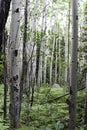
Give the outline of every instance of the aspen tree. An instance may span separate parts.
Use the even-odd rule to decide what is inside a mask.
[[[47,56],[45,56],[45,57],[44,61],[45,59],[44,64],[44,86],[46,83],[46,74],[47,62]]]
[[[58,76],[59,83],[60,85],[61,79],[61,47],[60,38],[59,40],[59,45],[58,43],[59,47],[59,52],[58,50],[59,54],[59,78]]]
[[[30,22],[31,20],[30,24],[31,30],[29,42],[29,71],[31,71],[31,67],[30,69],[31,63],[32,65],[33,69],[32,67],[32,73],[33,77],[31,78],[35,79],[36,63],[36,40],[35,42],[36,38],[36,34],[37,36],[36,30],[37,32],[36,28],[37,30],[37,25],[36,27],[38,13],[37,10],[38,12],[38,4],[39,6],[38,2],[40,1],[36,0],[35,2],[34,9],[34,14],[33,14],[31,19],[30,17]],[[33,62],[31,62],[31,61],[32,61]]]
[[[29,27],[30,30],[30,12],[31,14],[30,7],[30,0],[26,0],[28,1],[25,1],[25,10],[24,14],[25,12],[24,21],[24,25],[25,23],[24,30],[25,33],[23,34],[25,35],[23,41],[23,55],[26,55],[22,57],[27,57],[25,58],[27,59],[24,58],[24,59],[26,63],[26,72],[27,73],[23,72],[22,73],[21,83],[23,86],[22,81],[23,83],[22,78],[24,81],[23,74],[24,73],[25,73],[25,84],[24,82],[25,86],[25,87],[22,88],[26,91],[27,97],[29,94],[29,60],[27,55],[29,55],[30,51],[29,49],[27,54],[27,50],[28,46],[27,44],[30,42],[27,42],[27,28]],[[25,65],[22,65],[22,67],[23,69]],[[24,62],[23,60],[22,62]]]
[[[30,43],[26,46],[28,46],[28,57],[29,55],[28,60],[28,66],[27,75],[27,79],[26,92],[28,96],[30,93],[30,88],[32,88],[32,95],[31,99],[32,97],[31,101],[32,99],[31,104],[33,103],[34,86],[34,82],[36,79],[35,75],[36,71],[36,40],[35,42],[36,38],[36,31],[37,27],[36,29],[37,16],[38,12],[37,13],[38,7],[38,2],[40,1],[36,0],[35,3],[34,7],[34,11],[33,18],[31,18],[29,17],[30,20],[29,21],[29,23],[28,23],[31,28],[30,37],[29,41],[27,42]],[[30,0],[29,1],[29,7],[30,5]],[[31,23],[30,21],[31,20]]]
[[[47,26],[47,20],[46,13],[47,11],[45,6],[44,18],[45,16],[44,21],[44,35],[45,35],[43,39],[43,48],[42,49],[44,50],[42,50],[44,54],[43,53],[42,60],[43,61],[42,68],[42,79],[44,83],[45,86],[46,82],[46,74],[47,60],[47,50],[48,52],[47,48],[46,48],[48,43],[47,42],[46,34]],[[46,7],[46,3],[45,1],[45,5]]]
[[[70,77],[71,75],[70,80],[70,96],[69,111],[69,130],[76,130],[76,102],[77,88],[77,53],[78,49],[77,51],[78,47],[78,12],[77,10],[78,0],[72,0],[72,51],[71,66],[71,73]]]
[[[57,55],[57,47],[58,49],[57,44],[58,39],[56,39],[55,46],[56,50],[55,54],[56,52],[56,56],[55,67],[55,83],[57,83],[57,60],[58,62]]]
[[[51,61],[50,64],[50,87],[52,84],[52,69],[53,57],[54,50],[55,42],[55,36],[54,36],[52,49]]]
[[[46,15],[45,17],[46,13],[46,0],[44,0],[43,3],[43,9],[42,20],[41,31],[41,37],[40,50],[40,57],[39,64],[38,77],[38,83],[39,87],[41,82],[42,84],[42,58],[43,60],[41,52],[43,49],[43,45],[42,45],[44,40],[44,36],[42,34],[44,34],[45,28],[44,23],[45,25],[45,19]]]
[[[29,49],[30,53],[30,62],[29,60],[30,63],[29,64],[30,72],[31,70],[30,66],[32,65],[32,76],[30,76],[34,79],[32,80],[35,80],[35,75],[36,71],[35,73],[36,69],[36,41],[35,41],[37,33],[36,35],[36,33],[37,29],[36,31],[37,27],[36,25],[37,21],[37,17],[38,11],[37,13],[38,6],[38,2],[40,1],[36,0],[35,3],[34,10],[34,14],[32,22],[32,26],[31,24],[32,28],[31,26],[32,30],[31,28],[30,41]]]
[[[65,44],[65,59],[67,67],[66,66],[65,73],[65,78],[66,84],[67,82],[69,86],[70,82],[70,77],[69,79],[70,75],[70,50],[69,52],[70,48],[70,13],[71,9],[70,11],[71,4],[70,0],[68,4],[69,4],[68,7],[69,5],[68,9],[69,7],[68,12],[68,24],[67,35],[65,41],[66,41]],[[66,33],[66,32],[65,31],[65,33]]]
[[[45,54],[44,61],[44,68],[43,66],[44,70],[44,86],[46,84],[46,80],[47,68],[47,56],[49,52],[49,48],[45,50],[44,49]],[[47,46],[49,42],[49,41],[47,38],[46,45]]]
[[[26,49],[27,35],[27,14],[28,4],[28,0],[26,0],[25,3],[25,12],[24,25],[24,31],[23,44],[23,59],[22,63],[23,61],[22,66],[22,74],[20,83],[21,87],[20,92],[21,96],[20,94],[20,101],[22,102],[23,89],[24,85],[26,86],[27,72],[28,65],[27,60],[27,54]]]
[[[40,39],[41,37],[40,42],[38,45],[37,50],[38,52],[36,64],[36,81],[38,85],[38,88],[37,88],[39,92],[40,83],[42,82],[42,58],[41,54],[42,46],[43,38],[43,34],[42,36],[44,29],[44,21],[45,15],[46,5],[46,1],[44,0],[43,3],[43,7],[42,20],[41,30],[41,34]]]
[[[10,45],[11,43],[11,75],[10,79],[11,83],[10,100],[10,120],[11,128],[15,128],[14,129],[19,127],[20,121],[20,84],[19,69],[19,61],[18,63],[19,59],[19,34],[20,18],[20,0],[12,0],[12,12],[11,27],[11,37],[10,35],[11,40]]]

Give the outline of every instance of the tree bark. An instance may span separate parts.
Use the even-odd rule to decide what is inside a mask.
[[[67,65],[65,69],[65,81],[69,86],[70,84],[70,55],[69,57],[70,53],[70,50],[69,52],[70,48],[70,12],[71,2],[69,0],[69,6],[68,15],[69,13],[68,20],[68,24],[67,35],[65,41],[66,39],[65,46],[65,57],[66,65]],[[66,32],[65,31],[65,33],[66,33]]]
[[[78,47],[78,14],[77,7],[78,3],[77,1],[79,0],[72,0],[72,51],[71,66],[71,73],[70,77],[71,75],[70,79],[71,77],[70,82],[70,96],[69,111],[69,130],[76,130],[76,102],[77,88],[77,56],[78,52],[77,54],[78,49],[77,51]]]
[[[11,69],[10,67],[11,71],[10,70],[11,74],[10,80],[11,84],[10,97],[10,122],[11,128],[15,129],[18,128],[19,128],[20,122],[20,84],[19,69],[19,61],[18,63],[19,59],[19,34],[20,18],[20,0],[12,0],[12,13],[11,28],[11,42],[10,40],[11,48]]]
[[[85,102],[85,107],[84,120],[84,124],[87,125],[87,72],[86,74],[86,88],[85,92],[86,90]]]
[[[55,83],[57,83],[57,60],[58,62],[57,55],[57,50],[58,52],[57,47],[57,40],[58,42],[57,38],[55,44],[56,50],[55,54],[56,52],[55,56],[56,55],[55,68]]]
[[[53,65],[53,56],[54,52],[55,40],[55,36],[54,36],[52,49],[51,61],[50,64],[50,87],[52,84],[52,69],[53,71],[52,67],[53,69],[52,63]]]
[[[59,75],[58,80],[60,85],[61,83],[61,47],[60,38],[59,40],[59,44],[58,42],[59,46],[59,51],[58,49],[59,53]]]
[[[44,30],[45,30],[44,26],[45,20],[44,22],[45,18],[46,5],[46,1],[44,0],[43,3],[43,8],[42,19],[41,32],[40,39],[40,43],[38,43],[37,48],[37,52],[36,65],[36,81],[38,88],[37,86],[37,91],[39,91],[40,85],[42,78],[42,57],[41,52],[42,48],[43,36]]]
[[[26,87],[27,75],[28,66],[27,55],[26,49],[27,37],[27,21],[28,11],[27,13],[28,9],[28,0],[26,0],[25,3],[25,16],[24,21],[25,19],[24,24],[24,31],[23,44],[23,53],[22,66],[22,72],[20,84],[21,87],[20,92],[20,113],[21,111],[21,106],[22,100],[23,90],[24,84]],[[30,4],[30,1],[29,2]]]
[[[8,88],[7,79],[7,64],[6,51],[6,45],[7,41],[5,33],[5,29],[3,32],[3,37],[4,51],[4,120],[6,118],[7,112],[7,92]]]
[[[4,30],[7,19],[10,7],[11,0],[1,0],[0,3],[0,53],[2,50],[2,43],[3,41],[2,42],[3,34],[3,30]],[[3,21],[4,21],[4,22],[3,23]]]

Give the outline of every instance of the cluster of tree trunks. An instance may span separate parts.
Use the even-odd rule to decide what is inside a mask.
[[[35,47],[34,49],[35,45],[33,41],[36,31],[36,26],[37,16],[36,18],[38,5],[38,0],[36,0],[35,7],[34,19],[32,23],[32,28],[30,36],[29,46],[28,47],[30,48],[29,53],[29,57],[30,56],[27,60],[27,37],[28,11],[28,7],[30,7],[30,0],[26,0],[25,3],[25,17],[24,28],[23,47],[22,71],[21,77],[20,78],[19,65],[19,37],[20,17],[20,0],[12,0],[12,13],[10,39],[11,54],[10,83],[10,111],[10,119],[11,127],[14,128],[19,128],[20,124],[20,118],[21,106],[23,91],[23,86],[25,85],[27,90],[27,94],[29,94],[29,90],[31,85],[32,89],[32,96],[31,101],[32,99],[31,105],[33,104],[33,100],[34,86],[33,81],[37,84],[39,90],[40,84],[41,82],[42,84],[42,79],[44,79],[44,84],[46,84],[46,78],[47,70],[46,72],[47,66],[47,56],[42,56],[42,54],[41,53],[44,47],[42,43],[43,43],[45,35],[46,29],[46,16],[45,18],[46,12],[46,1],[44,0],[43,5],[42,22],[41,29],[41,33],[36,48]],[[70,86],[70,91],[69,93],[55,99],[54,100],[56,100],[69,94],[70,94],[69,107],[69,130],[75,130],[76,128],[76,108],[77,102],[76,104],[77,86],[77,57],[78,51],[77,53],[78,47],[78,15],[77,0],[72,0],[72,49],[71,68],[71,72],[70,74],[69,72],[69,68],[67,68],[66,69],[66,81]],[[49,79],[50,87],[52,84],[52,80],[53,74],[52,76],[53,66],[53,58],[55,58],[55,62],[54,77],[55,77],[54,82],[56,83],[58,79],[60,84],[61,80],[61,76],[62,74],[61,67],[62,69],[61,62],[61,43],[60,39],[53,36],[52,43],[52,49],[50,62],[49,71],[50,69],[49,75]],[[0,52],[2,51],[3,39],[5,26],[7,19],[10,7],[11,0],[5,1],[7,0],[1,0],[0,3]],[[69,10],[68,31],[68,37],[66,45],[67,51],[66,53],[67,57],[66,62],[68,63],[68,67],[69,67],[69,42],[70,38],[69,34],[70,26],[70,1],[69,4]],[[85,120],[85,124],[87,124],[87,115],[86,117],[87,109],[87,89],[86,91],[86,95]],[[5,105],[4,112],[5,110],[4,116],[6,116],[6,97],[5,97],[4,102],[4,107]],[[36,57],[32,57],[34,51]],[[4,45],[4,54],[5,54],[5,43]],[[5,55],[4,56],[4,62],[5,62],[6,58]],[[6,77],[4,77],[4,82],[6,82]],[[45,41],[44,45],[47,45],[46,41]],[[6,87],[5,90],[5,96],[6,96]],[[44,66],[42,63],[44,59]],[[43,69],[44,67],[44,75],[43,72],[42,67]],[[87,74],[86,76],[86,83],[87,81]],[[49,102],[54,101],[52,100],[47,101]],[[6,68],[5,64],[4,65],[4,69]],[[69,73],[70,77],[70,82],[69,79]],[[56,69],[58,69],[59,66],[59,71]],[[57,73],[59,72],[59,76]],[[57,53],[58,50],[58,55]],[[58,62],[59,59],[59,64]]]

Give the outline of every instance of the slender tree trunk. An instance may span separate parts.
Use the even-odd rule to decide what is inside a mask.
[[[49,44],[49,40],[47,38],[46,41],[45,45],[46,45],[44,48],[44,54],[45,52],[44,57],[44,65],[43,70],[44,74],[43,72],[44,77],[43,75],[44,82],[44,85],[46,85],[46,81],[47,69],[47,61],[49,53],[49,46],[48,48]]]
[[[24,90],[25,90],[27,96],[29,96],[29,88],[30,90],[29,86],[30,88],[29,84],[30,85],[29,81],[30,83],[29,78],[29,64],[30,60],[29,59],[27,59],[31,57],[27,57],[27,50],[28,46],[27,37],[27,28],[28,26],[30,30],[30,0],[26,0],[25,3],[25,10],[24,15],[25,13],[24,18],[24,30],[23,45],[23,54],[22,69],[22,74],[21,81],[22,87],[22,91]],[[30,54],[30,50],[28,50],[28,54]],[[23,92],[21,93],[21,97],[22,95]],[[22,83],[23,82],[25,83]]]
[[[7,110],[7,87],[8,89],[7,82],[7,65],[6,52],[6,43],[7,41],[5,31],[5,24],[6,20],[4,16],[3,19],[3,25],[2,36],[2,40],[1,38],[2,42],[1,44],[3,44],[4,50],[4,60],[3,64],[4,68],[4,120],[6,118]],[[3,1],[3,15],[5,16],[6,11],[5,10],[5,1]]]
[[[31,34],[30,43],[32,47],[31,51],[32,49],[31,54],[30,58],[31,56],[32,65],[32,69],[33,73],[32,71],[32,77],[33,79],[31,80],[35,80],[36,66],[36,41],[33,40],[36,39],[36,34],[37,36],[36,31],[37,27],[36,29],[37,18],[38,12],[37,13],[38,5],[39,1],[37,0],[36,0],[34,8],[34,16],[33,20],[32,24],[33,22],[32,26],[32,30]],[[33,51],[33,52],[32,53],[32,51]],[[33,55],[34,55],[34,56],[33,57]],[[31,65],[30,64],[30,66],[31,66]]]
[[[3,42],[4,46],[4,120],[6,118],[7,110],[7,92],[8,88],[7,81],[7,65],[6,52],[6,44],[7,40],[5,35],[5,31],[3,31],[3,40],[4,44]]]
[[[56,38],[55,48],[56,46],[56,50],[55,54],[56,52],[56,56],[55,67],[55,83],[57,83],[57,59],[58,61],[57,56],[57,40]]]
[[[69,57],[70,53],[70,14],[71,2],[69,0],[69,12],[68,25],[68,57],[67,64],[68,62],[67,75],[67,81],[70,86],[70,65],[69,60],[70,62],[70,55]]]
[[[59,77],[58,81],[59,79],[59,85],[61,82],[61,47],[60,38],[59,40]]]
[[[82,66],[81,61],[82,63],[81,59],[82,60],[81,56],[82,50],[81,53],[79,48],[78,56],[78,60],[79,66],[78,70],[81,75],[82,71],[81,73],[82,69]],[[81,33],[82,28],[80,24],[79,33],[80,31],[79,38],[79,44],[78,46],[80,49],[81,45],[81,41],[82,37],[81,39],[82,31]]]
[[[26,87],[27,77],[27,72],[28,68],[27,55],[26,49],[27,37],[27,13],[28,9],[27,11],[28,7],[28,0],[26,0],[25,3],[25,15],[24,28],[24,32],[23,45],[23,57],[22,70],[22,74],[20,84],[21,87],[20,92],[20,113],[21,111],[21,107],[23,92],[23,88],[25,84]]]
[[[76,130],[76,102],[77,88],[77,58],[78,44],[78,12],[77,14],[78,10],[77,12],[78,6],[77,8],[78,4],[78,0],[72,0],[72,51],[71,66],[71,74],[70,89],[70,96],[69,111],[69,130]]]
[[[45,56],[45,57],[44,61],[45,59],[44,64],[44,85],[46,85],[46,74],[47,62],[47,56]]]
[[[26,89],[27,95],[31,95],[29,94],[30,88],[31,88],[35,87],[33,85],[35,84],[31,82],[35,82],[35,80],[36,76],[35,78],[36,74],[35,76],[36,71],[35,73],[36,69],[36,40],[35,42],[36,36],[36,27],[37,15],[38,1],[39,0],[36,0],[36,2],[34,8],[34,17],[32,21],[32,24],[29,23],[31,27],[31,31],[29,43],[28,48],[29,46],[29,51],[28,49],[29,53],[28,65],[27,78],[27,82]],[[32,69],[32,73],[31,71]],[[30,1],[29,2],[30,4]]]
[[[43,3],[43,8],[42,21],[41,30],[40,43],[38,44],[37,51],[37,55],[36,68],[36,77],[37,87],[38,85],[37,91],[39,91],[40,85],[40,83],[42,79],[42,59],[41,52],[42,48],[43,36],[42,34],[44,33],[44,21],[46,6],[46,1],[44,0]]]
[[[51,60],[50,65],[50,87],[52,84],[52,72],[53,68],[52,70],[53,66],[52,68],[53,60],[53,56],[55,43],[55,37],[54,37],[52,50]]]
[[[20,17],[20,0],[12,0],[12,14],[11,29],[11,75],[10,79],[11,83],[10,100],[10,120],[11,128],[19,128],[20,120],[20,84],[19,69],[19,49],[18,51],[19,43],[19,33]]]
[[[84,124],[87,125],[87,72],[86,74],[86,88],[85,92],[86,90],[85,102],[85,107],[84,120]]]
[[[35,46],[34,46],[34,49],[33,49],[34,52],[33,52],[34,55],[32,59],[32,70],[34,71],[32,72],[32,80],[33,82],[36,80],[35,72],[36,73],[36,41],[34,42],[34,39],[36,39],[36,35],[37,35],[36,32],[37,31],[37,26],[36,25],[37,25],[38,8],[39,6],[38,6],[39,5],[39,0],[36,0],[36,3],[35,3],[35,14],[34,14],[34,22],[33,22],[33,41],[32,41]],[[33,84],[34,85],[34,84]],[[33,87],[34,87],[34,86]]]
[[[68,20],[68,27],[67,38],[65,44],[66,42],[65,49],[65,57],[67,68],[66,66],[65,73],[65,78],[66,84],[67,82],[69,86],[70,82],[70,55],[69,57],[70,53],[70,50],[69,52],[70,48],[70,12],[71,2],[69,0],[69,11],[68,15],[69,13]]]
[[[41,36],[40,49],[40,55],[39,53],[40,56],[39,63],[38,76],[38,84],[39,88],[42,82],[42,58],[43,60],[42,56],[43,58],[41,51],[43,51],[43,45],[42,45],[44,37],[43,35],[45,30],[45,25],[44,27],[45,22],[45,18],[46,8],[46,0],[44,0],[43,3],[43,10],[42,19],[41,32]]]

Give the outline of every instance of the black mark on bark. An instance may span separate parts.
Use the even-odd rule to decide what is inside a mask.
[[[18,54],[18,50],[15,50],[14,53],[14,54],[16,58]]]
[[[78,20],[78,16],[76,14],[76,20]]]
[[[16,101],[20,100],[19,99],[19,97],[16,97]]]
[[[18,13],[19,13],[19,8],[17,8],[15,12]]]
[[[14,81],[18,80],[18,75],[14,76],[13,75],[13,79]]]
[[[19,89],[18,88],[14,86],[14,91],[18,92]]]

